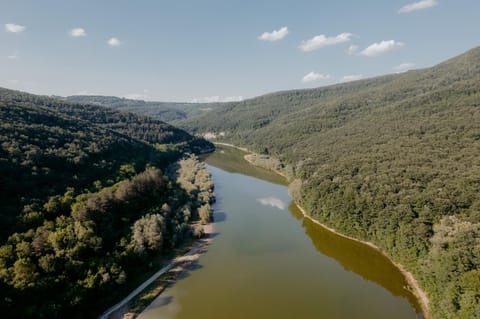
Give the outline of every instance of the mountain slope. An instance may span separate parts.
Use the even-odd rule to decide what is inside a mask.
[[[373,242],[415,274],[430,297],[432,315],[437,318],[472,318],[480,312],[480,284],[479,279],[480,250],[480,47],[431,68],[315,89],[280,92],[232,104],[204,115],[181,121],[179,125],[199,135],[208,132],[225,133],[219,139],[275,157],[292,167],[293,177],[299,180],[292,184],[292,192],[300,203],[318,220],[347,234]]]
[[[212,148],[212,144],[203,140],[192,136],[186,132],[162,121],[148,117],[137,115],[132,113],[119,111],[106,107],[94,104],[87,104],[75,103],[47,97],[41,96],[0,88],[0,101],[6,104],[11,103],[15,103],[21,105],[28,105],[33,104],[67,116],[78,118],[125,135],[154,144],[172,144],[183,145],[193,152],[198,152],[207,151]]]
[[[77,318],[94,317],[129,291],[146,275],[159,266],[160,260],[194,234],[193,221],[209,219],[212,183],[202,165],[190,158],[181,172],[188,181],[188,192],[174,176],[167,178],[163,173],[185,150],[204,149],[211,144],[162,122],[100,107],[62,102],[47,98],[9,90],[0,89],[0,312],[4,318]],[[146,136],[151,143],[135,138]]]
[[[153,117],[166,122],[173,122],[206,113],[214,109],[222,107],[226,103],[187,103],[165,102],[148,102],[141,100],[136,100],[107,96],[98,96],[79,95],[66,97],[65,100],[72,102],[76,102],[84,104],[95,104],[110,107],[119,110],[126,111],[142,115]]]

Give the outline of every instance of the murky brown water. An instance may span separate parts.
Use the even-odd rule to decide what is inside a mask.
[[[144,319],[158,318],[171,319],[243,319],[254,318],[271,319],[345,318],[392,319],[419,318],[419,308],[413,295],[405,289],[406,281],[402,275],[387,258],[368,246],[338,236],[303,218],[297,207],[292,203],[282,179],[270,172],[253,167],[244,161],[241,152],[230,149],[222,149],[206,158],[215,181],[217,201],[215,208],[215,224],[216,238],[206,254],[200,258],[198,265],[159,297],[152,304],[139,318]]]

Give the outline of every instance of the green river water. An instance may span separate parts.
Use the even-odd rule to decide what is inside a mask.
[[[221,148],[205,159],[214,178],[217,201],[215,205],[214,241],[195,266],[173,285],[166,290],[140,315],[140,319],[246,319],[250,318],[273,319],[343,318],[390,319],[421,318],[420,309],[414,296],[406,288],[406,282],[403,276],[388,259],[375,250],[365,245],[339,236],[304,218],[289,196],[283,178],[271,172],[254,167],[243,160],[243,152],[229,148]]]

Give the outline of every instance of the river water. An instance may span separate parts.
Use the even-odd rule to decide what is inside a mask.
[[[165,291],[140,315],[140,319],[246,319],[253,318],[270,319],[346,318],[390,319],[421,318],[420,309],[414,296],[406,289],[406,280],[390,261],[375,250],[365,245],[336,235],[303,217],[298,208],[292,203],[283,179],[274,173],[252,166],[243,160],[243,152],[229,148],[222,148],[205,159],[214,178],[217,201],[215,205],[215,240],[195,266],[173,285]]]

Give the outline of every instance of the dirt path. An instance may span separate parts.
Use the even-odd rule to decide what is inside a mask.
[[[161,276],[171,270],[178,272],[182,271],[186,268],[185,264],[190,264],[195,261],[206,251],[206,247],[210,244],[213,239],[213,225],[211,223],[203,226],[205,235],[205,238],[203,238],[194,243],[191,249],[185,254],[172,260],[169,264],[163,267],[133,291],[121,301],[104,312],[98,319],[108,319],[114,314],[116,318],[123,318],[123,313],[128,311],[128,307],[126,307],[131,300],[140,293]]]

